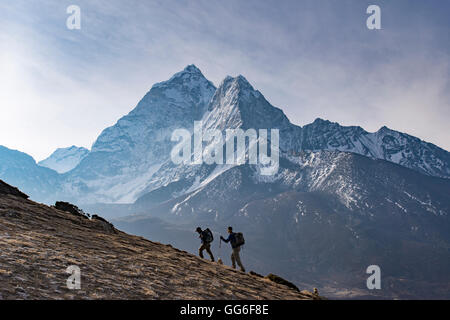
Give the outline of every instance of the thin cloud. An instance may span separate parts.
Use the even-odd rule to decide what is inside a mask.
[[[365,27],[367,1],[323,1],[143,1],[77,1],[82,11],[82,28],[78,32],[65,29],[66,9],[72,1],[49,1],[45,3],[18,1],[0,4],[1,71],[0,76],[0,144],[27,152],[39,160],[49,155],[54,149],[74,144],[89,147],[102,130],[130,111],[154,83],[165,80],[188,64],[195,63],[216,85],[227,75],[243,74],[274,105],[283,109],[293,123],[303,125],[319,117],[349,125],[360,125],[373,132],[383,125],[412,134],[450,150],[450,138],[447,126],[449,115],[449,22],[443,13],[450,4],[401,1],[380,1],[383,31],[368,31]]]

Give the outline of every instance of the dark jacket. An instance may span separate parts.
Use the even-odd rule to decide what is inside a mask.
[[[232,247],[232,248],[236,248],[239,246],[236,246],[236,233],[230,233],[227,239],[226,239],[222,237],[221,236],[222,241],[226,242],[226,243],[230,242]]]
[[[202,230],[204,231],[200,232],[199,238],[201,239],[201,243],[203,244],[206,243],[205,240],[207,236],[206,234],[206,230]]]

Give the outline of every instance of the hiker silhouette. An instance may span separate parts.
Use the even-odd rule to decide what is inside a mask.
[[[230,225],[227,230],[228,234],[229,234],[227,239],[221,236],[220,239],[226,243],[230,242],[232,249],[231,259],[233,268],[236,269],[236,262],[240,268],[241,272],[245,272],[245,269],[242,263],[240,258],[240,254],[241,246],[245,243],[244,238],[242,233],[235,233],[234,234],[233,229]]]
[[[204,249],[208,253],[210,257],[212,262],[215,262],[214,257],[211,251],[211,244],[213,240],[214,240],[213,235],[209,228],[202,230],[201,227],[197,227],[196,232],[199,233],[199,237],[201,241],[201,245],[199,249],[199,256],[204,259],[203,253]]]

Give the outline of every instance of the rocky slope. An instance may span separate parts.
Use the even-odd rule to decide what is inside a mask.
[[[73,214],[27,200],[27,196],[16,189],[0,181],[0,299],[318,299],[319,297],[306,291],[300,292],[267,279],[233,270],[227,267],[201,259],[191,254],[176,249],[170,246],[157,243],[110,228],[105,228],[104,221]],[[69,290],[65,284],[69,274],[65,273],[66,267],[77,264],[81,271],[81,290]]]

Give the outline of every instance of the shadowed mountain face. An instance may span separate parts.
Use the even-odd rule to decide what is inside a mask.
[[[253,269],[265,271],[274,265],[281,274],[299,283],[317,286],[329,296],[342,297],[365,297],[371,295],[387,298],[449,298],[450,278],[447,271],[450,266],[450,196],[450,180],[427,176],[383,160],[376,160],[350,153],[321,151],[301,153],[283,160],[278,174],[269,181],[261,181],[252,166],[242,166],[231,168],[213,180],[189,194],[177,197],[169,192],[177,189],[177,182],[174,186],[168,185],[160,195],[155,191],[139,199],[134,206],[143,215],[117,220],[117,224],[130,232],[148,236],[151,234],[161,236],[159,230],[169,231],[183,248],[194,250],[195,240],[182,232],[170,231],[171,227],[158,228],[149,234],[141,226],[146,224],[149,217],[158,217],[178,226],[188,226],[193,230],[195,224],[213,226],[213,230],[224,234],[225,226],[233,225],[246,232],[248,240],[246,256]],[[384,290],[372,292],[365,287],[366,269],[371,264],[380,265],[383,274]],[[161,241],[169,240],[162,235]]]
[[[226,77],[216,89],[193,64],[165,82],[154,85],[133,110],[100,135],[87,156],[70,172],[60,175],[52,171],[36,171],[34,160],[18,167],[16,162],[3,162],[0,154],[0,179],[13,168],[14,174],[5,176],[12,179],[34,199],[49,202],[64,200],[91,207],[108,217],[132,216],[115,220],[124,230],[170,243],[195,253],[198,243],[192,232],[197,225],[208,224],[217,232],[223,233],[227,225],[236,225],[249,239],[246,263],[258,270],[269,272],[273,265],[284,275],[301,284],[313,284],[338,297],[351,297],[373,295],[380,297],[442,297],[449,293],[449,277],[443,271],[449,268],[449,203],[450,153],[420,139],[383,127],[372,134],[357,126],[346,127],[320,119],[302,127],[292,124],[281,110],[271,105],[243,76]],[[261,175],[261,165],[178,165],[171,162],[170,153],[176,142],[170,141],[174,129],[186,128],[192,133],[195,120],[202,120],[203,129],[278,129],[280,142],[280,164],[278,172],[272,176]],[[369,292],[365,286],[366,268],[372,264],[380,265],[386,290]],[[204,150],[214,146],[212,141],[204,144]],[[39,192],[28,186],[40,186]]]
[[[37,165],[34,159],[30,156],[24,153],[1,146],[0,147],[0,178],[8,182],[13,185],[20,186],[21,190],[30,195],[35,199],[43,200],[47,199],[51,199],[58,189],[60,182],[60,177],[56,171]]]
[[[300,292],[266,279],[257,277],[202,259],[183,251],[109,228],[105,228],[105,221],[88,218],[33,202],[17,194],[18,190],[7,185],[0,181],[0,282],[0,299],[194,299],[318,299],[319,297],[306,291]],[[78,266],[81,273],[80,290],[69,290],[66,285],[69,275],[65,272],[68,266]]]

